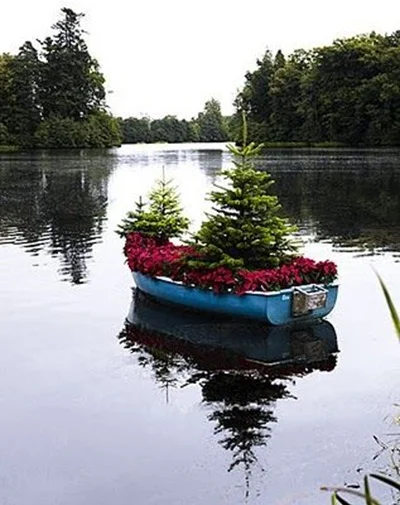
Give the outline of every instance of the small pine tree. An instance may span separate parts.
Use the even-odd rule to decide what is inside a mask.
[[[118,226],[117,232],[120,236],[124,236],[128,233],[136,231],[141,231],[145,232],[145,212],[146,204],[143,200],[142,196],[139,196],[139,200],[134,203],[135,207],[134,211],[128,211],[126,216]]]
[[[135,204],[135,210],[129,212],[117,229],[117,233],[124,237],[131,232],[139,232],[145,235],[156,238],[158,243],[165,243],[170,238],[179,237],[188,229],[190,221],[182,214],[183,210],[179,202],[179,196],[175,188],[172,184],[172,180],[166,180],[164,170],[162,179],[156,181],[152,189],[149,194],[149,203],[144,203],[141,196]]]
[[[229,150],[236,158],[233,169],[221,171],[225,179],[229,184],[228,188],[215,185],[218,191],[211,191],[210,200],[214,205],[212,214],[207,214],[207,220],[203,222],[198,233],[194,235],[195,243],[204,254],[204,261],[194,259],[189,262],[194,266],[204,266],[215,267],[223,265],[232,268],[238,268],[242,267],[250,269],[267,268],[278,266],[288,258],[289,253],[294,251],[295,247],[290,239],[290,235],[295,229],[284,219],[278,215],[281,206],[276,196],[270,194],[270,188],[274,181],[269,173],[255,170],[253,160],[255,156],[259,155],[262,145],[247,144],[247,134],[245,118],[243,116],[243,145],[239,147],[228,145]]]

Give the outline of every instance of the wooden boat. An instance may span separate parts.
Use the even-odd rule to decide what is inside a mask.
[[[159,303],[136,289],[127,318],[127,337],[144,345],[188,357],[208,369],[238,369],[281,370],[283,365],[287,371],[309,371],[314,367],[327,370],[335,365],[338,348],[336,332],[332,324],[323,320],[296,326],[272,326],[256,321],[241,321],[218,317],[207,313],[187,311]]]
[[[279,291],[263,292],[247,292],[241,296],[233,293],[216,294],[212,291],[189,286],[165,277],[151,277],[138,272],[132,272],[136,286],[144,293],[153,297],[159,301],[195,310],[262,321],[271,325],[290,325],[313,321],[323,318],[331,312],[336,302],[338,291],[338,285],[334,283],[326,285],[313,284],[293,287]]]

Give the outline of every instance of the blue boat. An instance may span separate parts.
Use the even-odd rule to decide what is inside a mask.
[[[271,326],[258,321],[241,321],[218,317],[209,313],[186,311],[159,303],[136,289],[127,318],[127,332],[130,338],[151,347],[187,356],[192,360],[209,368],[228,369],[280,369],[284,366],[288,371],[301,370],[314,364],[322,369],[328,369],[335,364],[335,356],[338,351],[337,337],[334,327],[327,321],[322,320],[295,326]]]
[[[144,293],[153,297],[159,301],[198,311],[203,311],[227,316],[251,319],[261,321],[275,326],[288,325],[314,321],[323,318],[331,312],[336,302],[338,293],[338,285],[334,283],[326,285],[313,284],[293,287],[279,291],[263,292],[247,292],[242,295],[231,293],[216,294],[212,291],[189,286],[165,277],[151,277],[138,272],[132,272],[136,286]]]

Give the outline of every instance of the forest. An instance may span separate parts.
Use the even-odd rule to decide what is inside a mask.
[[[52,35],[37,43],[38,48],[27,40],[16,55],[6,53],[0,54],[0,146],[12,146],[22,148],[109,147],[123,143],[184,142],[222,142],[227,140],[240,141],[240,118],[245,111],[251,140],[273,146],[400,146],[400,30],[383,36],[374,32],[334,41],[331,45],[307,50],[299,49],[286,56],[279,49],[274,56],[268,49],[256,62],[255,68],[245,74],[243,86],[236,96],[233,116],[223,117],[219,101],[212,97],[197,116],[188,120],[171,115],[157,119],[146,117],[115,118],[110,114],[106,103],[105,80],[97,60],[90,55],[81,25],[84,14],[78,14],[67,8],[63,8],[61,19],[52,26]]]
[[[124,140],[129,142],[178,141],[223,141],[226,137],[232,140],[241,141],[241,116],[244,111],[248,121],[249,135],[252,140],[274,146],[400,146],[400,30],[388,35],[372,33],[334,41],[331,45],[308,50],[298,49],[286,57],[280,50],[274,55],[268,50],[256,63],[255,69],[246,73],[243,86],[234,101],[235,113],[230,118],[222,117],[218,102],[213,99],[207,103],[204,112],[189,122],[170,116],[153,122],[147,118],[130,118],[122,121]]]
[[[309,51],[297,50],[286,58],[279,50],[274,57],[268,49],[258,61],[254,71],[246,73],[244,86],[236,98],[235,105],[237,111],[245,111],[248,117],[250,136],[254,141],[359,146],[392,146],[400,144],[400,30],[390,35],[381,35],[374,33],[334,41],[332,45],[313,49]]]
[[[21,46],[17,55],[0,54],[0,145],[17,146],[25,148],[108,147],[120,144],[122,139],[119,122],[107,110],[105,98],[105,79],[100,71],[98,62],[90,55],[84,37],[84,32],[80,25],[83,14],[78,14],[67,8],[62,8],[62,18],[52,26],[53,34],[38,42],[39,50],[28,40]]]

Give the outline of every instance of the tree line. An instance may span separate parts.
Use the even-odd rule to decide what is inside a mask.
[[[269,49],[256,63],[256,68],[246,73],[243,86],[234,101],[235,113],[230,117],[223,117],[218,100],[212,99],[207,101],[202,112],[190,120],[179,119],[170,114],[158,120],[144,117],[115,118],[108,111],[106,103],[105,80],[98,63],[89,53],[81,23],[84,14],[78,14],[67,8],[63,8],[61,19],[52,26],[52,35],[37,43],[38,47],[28,41],[21,46],[17,55],[0,54],[0,145],[10,145],[24,148],[109,147],[122,143],[155,142],[205,142],[233,140],[240,141],[240,128],[242,112],[246,113],[250,138],[256,142],[315,145],[391,146],[400,144],[400,30],[386,36],[374,33],[336,40],[331,45],[308,50],[299,49],[286,57],[280,50],[273,56]]]
[[[120,119],[123,138],[123,143],[143,143],[166,142],[170,143],[193,142],[223,142],[230,138],[229,118],[222,116],[220,104],[216,99],[212,98],[206,102],[203,111],[199,113],[197,117],[190,120],[179,120],[176,116],[168,115],[163,118],[157,119],[151,119],[147,117],[138,118],[132,117],[125,119]]]
[[[62,8],[62,18],[52,26],[53,35],[38,43],[38,49],[28,40],[21,46],[17,55],[0,54],[0,146],[16,146],[24,148],[109,147],[123,143],[182,142],[199,142],[226,141],[229,136],[227,119],[222,116],[220,104],[215,98],[207,101],[202,112],[189,121],[170,115],[160,119],[138,118],[115,118],[107,111],[104,75],[100,71],[98,62],[89,53],[81,23],[84,14],[78,14],[68,8]]]
[[[49,148],[76,147],[107,147],[121,144],[121,134],[119,122],[107,112],[105,97],[104,77],[100,71],[98,63],[89,53],[84,37],[84,32],[80,25],[83,14],[78,14],[67,8],[62,8],[62,18],[52,26],[53,34],[42,41],[37,41],[39,50],[29,40],[21,46],[17,55],[0,54],[0,145],[14,145],[26,148],[38,147]]]
[[[326,143],[360,146],[387,146],[400,144],[400,30],[388,35],[381,35],[374,33],[336,40],[331,45],[310,50],[296,50],[286,58],[280,50],[274,57],[268,49],[259,61],[254,71],[245,73],[245,82],[235,101],[237,124],[242,110],[247,114],[250,138],[256,141],[281,142]]]

